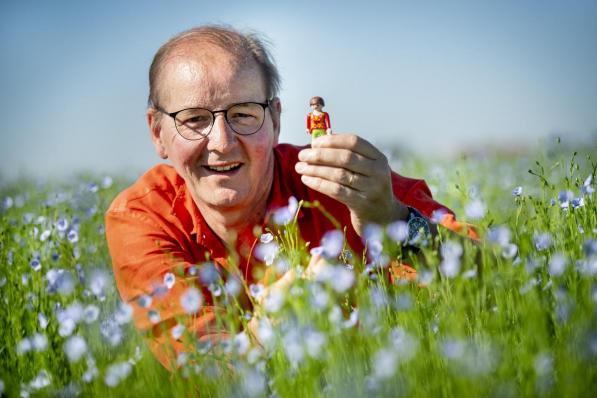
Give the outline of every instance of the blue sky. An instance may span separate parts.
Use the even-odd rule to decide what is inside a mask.
[[[390,145],[435,156],[454,154],[463,149],[497,146],[514,149],[534,144],[541,138],[556,133],[568,139],[591,136],[597,129],[597,1],[484,1],[340,2],[266,1],[236,2],[224,1],[113,1],[91,2],[69,1],[4,1],[0,3],[0,48],[3,54],[0,66],[0,165],[3,176],[14,176],[23,173],[49,177],[81,170],[115,173],[125,170],[140,171],[159,161],[150,143],[144,116],[147,93],[147,71],[155,50],[168,38],[185,29],[204,23],[227,23],[241,29],[258,30],[270,38],[283,80],[281,99],[283,103],[282,141],[300,144],[309,142],[303,127],[310,97],[317,94],[325,98],[335,132],[356,132],[382,147]]]

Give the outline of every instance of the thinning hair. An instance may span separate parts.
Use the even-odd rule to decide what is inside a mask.
[[[149,70],[149,90],[148,107],[158,107],[160,102],[159,83],[164,65],[171,54],[181,46],[187,43],[211,44],[217,46],[231,54],[238,63],[245,63],[249,58],[255,61],[264,79],[267,98],[272,99],[278,95],[280,87],[280,77],[273,58],[269,50],[269,43],[263,36],[256,32],[243,33],[229,26],[215,25],[204,25],[187,30],[175,36],[162,45],[155,54]]]

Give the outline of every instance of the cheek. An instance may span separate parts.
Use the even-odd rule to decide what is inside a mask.
[[[196,165],[202,152],[203,146],[205,145],[199,142],[185,141],[183,142],[175,138],[170,144],[169,153],[169,157],[179,173],[183,172]]]
[[[274,140],[272,136],[270,136],[264,141],[260,141],[258,145],[252,146],[250,156],[252,160],[253,172],[260,175],[264,175],[268,169],[272,167],[273,157],[273,152]]]

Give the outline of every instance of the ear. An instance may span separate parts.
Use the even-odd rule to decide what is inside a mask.
[[[169,158],[167,152],[162,135],[161,121],[162,117],[155,108],[149,107],[147,111],[146,115],[151,138],[157,154],[163,159]]]
[[[273,125],[274,133],[274,145],[277,145],[279,137],[280,131],[280,124],[281,106],[281,102],[279,98],[275,97],[271,102],[269,107]]]

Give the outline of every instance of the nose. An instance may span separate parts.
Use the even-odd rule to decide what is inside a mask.
[[[208,141],[206,149],[221,152],[227,152],[238,143],[236,135],[227,122],[223,112],[215,115],[214,123],[211,131],[207,138]]]

